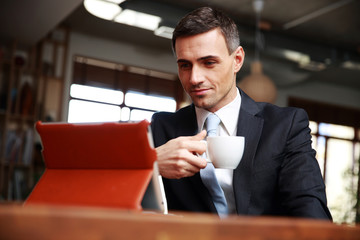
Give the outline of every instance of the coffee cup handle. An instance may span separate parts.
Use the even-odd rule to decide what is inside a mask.
[[[212,162],[208,156],[209,156],[208,151],[207,145],[207,141],[205,140],[201,140],[202,143],[203,141],[206,145],[206,151],[202,154],[201,155],[197,153],[195,154],[199,157],[203,157],[202,158],[206,159],[206,162],[210,163]]]

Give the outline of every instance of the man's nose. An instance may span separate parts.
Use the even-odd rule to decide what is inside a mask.
[[[201,69],[196,66],[193,66],[190,77],[190,80],[191,84],[196,85],[200,83],[201,83],[203,78]]]

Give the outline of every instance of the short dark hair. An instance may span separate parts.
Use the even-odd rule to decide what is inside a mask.
[[[187,36],[191,36],[207,32],[216,28],[220,28],[221,31],[225,38],[226,43],[229,53],[230,54],[235,51],[240,44],[239,34],[238,29],[234,21],[226,15],[221,11],[210,7],[202,7],[192,11],[182,18],[178,23],[173,33],[172,42],[172,46],[175,54],[175,44],[177,38]]]

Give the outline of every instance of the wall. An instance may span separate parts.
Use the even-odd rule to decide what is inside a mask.
[[[66,69],[65,86],[64,96],[63,121],[67,121],[67,116],[70,84],[72,77],[72,59],[74,55],[80,55],[131,65],[172,73],[177,73],[177,67],[175,59],[172,52],[159,51],[155,49],[151,49],[123,42],[118,42],[82,34],[73,31],[70,36],[69,51]],[[292,88],[279,89],[276,104],[280,106],[287,106],[287,96],[294,96],[351,107],[360,109],[360,90],[356,90],[348,88],[317,82],[307,82]]]

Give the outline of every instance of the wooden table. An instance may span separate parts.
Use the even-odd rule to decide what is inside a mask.
[[[43,206],[24,207],[17,205],[0,205],[0,240],[15,239],[90,239],[139,239],[172,240],[182,239],[191,240],[214,239],[218,240],[225,239],[274,239],[278,240],[287,239],[338,239],[344,240],[351,239],[360,239],[360,226],[339,225],[324,221],[304,219],[286,218],[232,216],[225,219],[220,219],[216,216],[211,214],[177,213],[166,215],[113,209],[97,208],[86,208]]]

